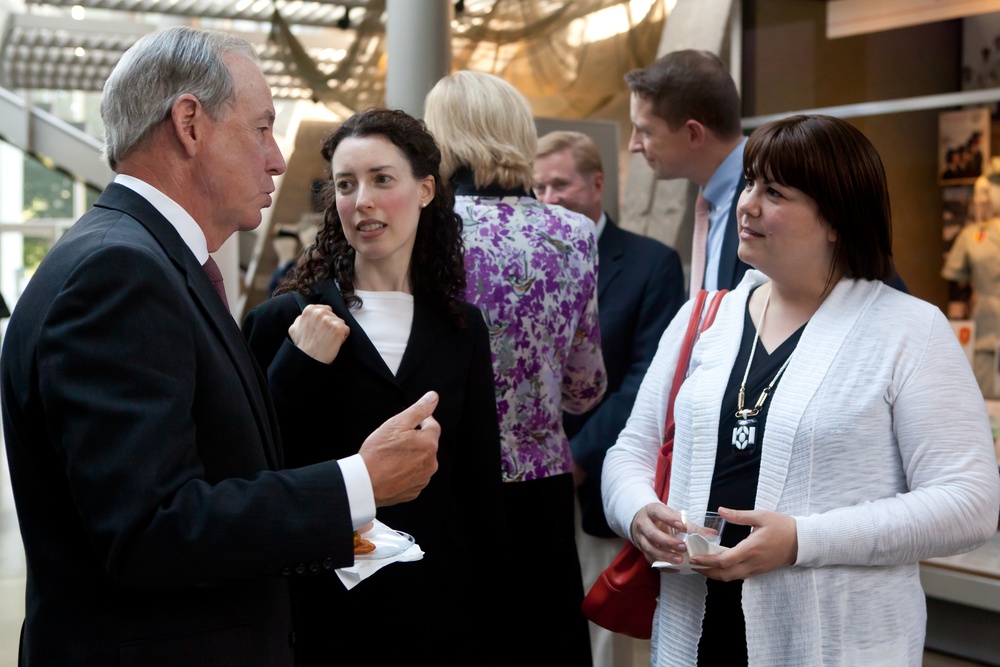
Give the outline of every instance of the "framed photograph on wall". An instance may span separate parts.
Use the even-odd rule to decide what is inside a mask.
[[[941,113],[939,117],[938,168],[938,182],[942,185],[972,184],[983,172],[984,164],[990,154],[991,123],[989,110],[984,107],[972,109]]]

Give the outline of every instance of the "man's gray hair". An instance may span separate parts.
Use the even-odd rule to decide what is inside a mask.
[[[228,54],[242,55],[256,62],[258,58],[252,45],[241,38],[222,32],[202,30],[186,27],[173,27],[143,36],[122,57],[104,84],[100,110],[105,129],[105,158],[113,171],[128,152],[145,141],[157,126],[169,118],[173,104],[179,96],[188,93],[196,97],[209,117],[217,121],[222,119],[234,101],[235,91],[231,72],[223,58]]]

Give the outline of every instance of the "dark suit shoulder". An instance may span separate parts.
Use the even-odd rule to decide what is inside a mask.
[[[294,294],[289,292],[278,295],[267,299],[250,310],[244,318],[244,328],[248,323],[255,324],[262,320],[286,318],[290,315],[296,316],[301,309]]]
[[[655,262],[680,263],[680,256],[673,248],[656,239],[625,230],[621,230],[624,235],[621,240],[622,251],[628,256],[630,265],[634,261],[642,266],[646,266]]]
[[[130,213],[115,209],[92,208],[67,231],[46,255],[46,259],[50,256],[61,258],[71,255],[81,259],[86,258],[89,253],[102,249],[113,249],[117,247],[129,247],[141,249],[148,252],[160,252],[155,240],[148,230]]]
[[[665,258],[678,257],[678,253],[673,248],[658,240],[651,237],[644,236],[633,232],[626,232],[628,236],[627,242],[631,249],[643,252],[653,256],[661,256]]]
[[[244,318],[243,327],[245,334],[257,326],[264,320],[282,323],[287,328],[302,311],[304,305],[321,303],[331,306],[338,316],[344,317],[348,311],[347,307],[340,292],[331,281],[326,281],[308,295],[302,296],[295,292],[287,292],[268,298],[253,308]]]
[[[601,237],[601,241],[609,242],[613,245],[620,245],[625,252],[644,252],[654,257],[661,256],[667,259],[679,256],[673,248],[657,239],[628,230],[622,228],[609,219]]]

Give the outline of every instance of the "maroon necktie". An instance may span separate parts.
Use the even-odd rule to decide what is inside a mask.
[[[228,299],[226,293],[222,274],[217,264],[210,255],[204,264],[203,268],[226,307],[229,311]]]

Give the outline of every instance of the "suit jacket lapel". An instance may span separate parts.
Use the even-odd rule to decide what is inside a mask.
[[[323,303],[330,306],[335,314],[342,318],[352,331],[344,344],[344,349],[349,352],[362,364],[387,381],[400,387],[412,373],[418,368],[421,361],[421,350],[431,349],[439,339],[450,335],[447,323],[444,319],[435,317],[426,302],[418,296],[414,296],[414,308],[413,321],[406,347],[397,374],[393,375],[375,346],[360,326],[343,299],[339,287],[332,281],[325,281],[313,294],[314,303]]]
[[[602,298],[607,287],[621,271],[621,262],[624,252],[622,240],[624,234],[608,216],[603,232],[598,241],[598,296]]]
[[[425,300],[415,295],[413,320],[407,345],[395,378],[401,385],[419,368],[423,352],[440,345],[442,340],[447,340],[452,335],[452,331],[446,318],[434,316]]]
[[[275,470],[282,466],[281,455],[276,446],[277,438],[271,405],[266,399],[267,385],[234,319],[220,299],[203,268],[172,225],[152,204],[129,188],[112,183],[94,205],[124,212],[146,228],[173,264],[184,276],[193,300],[202,310],[209,327],[214,330],[226,349],[240,378],[258,424],[268,462]]]

